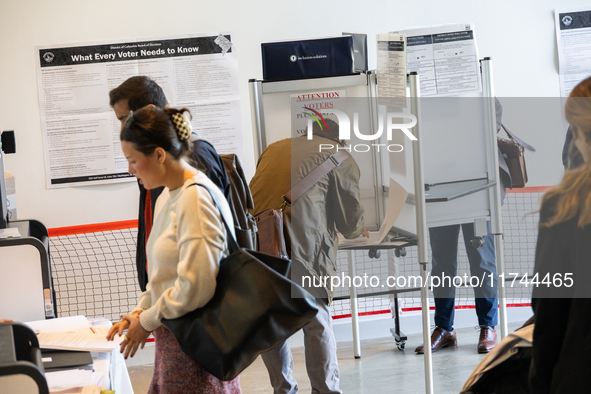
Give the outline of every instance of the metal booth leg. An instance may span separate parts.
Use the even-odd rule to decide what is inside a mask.
[[[390,329],[390,331],[394,338],[398,349],[402,352],[405,348],[407,337],[401,330],[400,323],[400,310],[399,306],[398,293],[395,292],[391,298],[392,302],[391,306],[392,314],[394,321],[395,327]],[[402,255],[398,249],[394,250],[389,249],[388,252],[388,265],[389,275],[395,277],[399,277],[399,261],[398,256]]]
[[[357,292],[355,286],[351,282],[350,291],[350,305],[352,320],[352,332],[353,336],[354,356],[357,359],[361,358],[358,315]],[[354,279],[355,275],[355,256],[353,250],[347,250],[349,276]]]
[[[500,336],[500,341],[508,335],[508,322],[507,318],[506,295],[506,290],[503,283],[498,283],[498,287],[499,316]],[[504,259],[503,234],[495,234],[495,251],[497,258],[497,275],[500,273],[504,273]]]

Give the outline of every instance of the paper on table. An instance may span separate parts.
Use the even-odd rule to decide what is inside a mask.
[[[124,337],[117,337],[112,341],[107,341],[105,330],[95,330],[94,332],[90,329],[77,332],[42,332],[37,334],[40,348],[46,349],[69,350],[94,351],[99,352],[109,352],[116,348],[123,341]]]
[[[17,238],[21,236],[19,230],[18,232],[18,228],[6,228],[4,229],[0,229],[0,239],[9,238]]]
[[[93,371],[75,369],[77,370],[70,370],[51,372],[46,372],[45,375],[50,392],[58,392],[78,387],[83,387],[90,384]]]
[[[99,386],[104,390],[111,388],[111,382],[109,378],[111,362],[116,362],[110,358],[106,359],[100,359],[96,357],[93,360],[93,367],[94,371],[92,384]],[[112,355],[107,353],[102,353],[103,355],[107,354],[110,356]],[[122,358],[123,356],[119,354]]]
[[[87,318],[83,316],[74,316],[70,317],[66,317],[46,320],[42,320],[27,322],[23,323],[37,333],[43,332],[47,333],[50,332],[75,332],[91,328]]]
[[[343,248],[359,246],[374,245],[380,244],[384,239],[396,221],[403,207],[408,195],[407,191],[399,184],[390,177],[388,199],[385,216],[378,232],[369,232],[370,237],[368,238],[361,237],[354,239],[346,239],[339,233],[339,247]]]

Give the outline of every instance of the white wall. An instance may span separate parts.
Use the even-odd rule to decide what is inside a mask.
[[[247,158],[245,165],[249,177],[254,173],[250,116],[247,82],[249,78],[261,78],[260,42],[337,35],[344,31],[367,32],[370,43],[370,68],[375,68],[375,44],[373,40],[376,34],[413,26],[460,22],[475,22],[480,55],[494,58],[496,96],[501,97],[554,97],[559,95],[556,43],[553,16],[553,8],[583,5],[589,2],[570,0],[532,0],[526,1],[504,0],[477,2],[472,0],[358,1],[309,1],[219,0],[215,2],[171,0],[167,2],[151,0],[134,1],[110,0],[97,1],[61,0],[44,1],[30,0],[0,0],[0,130],[16,130],[17,154],[5,156],[5,168],[16,176],[18,217],[41,219],[49,228],[133,219],[137,218],[137,187],[132,183],[126,184],[46,190],[42,140],[38,105],[34,47],[38,45],[95,42],[206,33],[212,31],[232,31],[235,35],[235,46],[239,64],[244,148]],[[562,172],[560,154],[565,130],[561,122],[561,109],[557,106],[552,124],[556,125],[555,132],[548,135],[537,135],[534,127],[521,126],[512,128],[522,138],[535,144],[539,152],[528,157],[531,187],[558,183]]]

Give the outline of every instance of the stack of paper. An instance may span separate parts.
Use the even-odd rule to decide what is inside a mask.
[[[24,324],[30,327],[35,333],[44,332],[74,332],[90,328],[90,322],[83,316],[74,316],[70,317],[65,317],[53,319],[25,322]]]
[[[93,388],[109,389],[111,385],[110,373],[111,351],[120,345],[123,339],[118,337],[112,342],[106,340],[107,333],[111,326],[111,322],[105,319],[88,319],[83,316],[68,317],[24,323],[36,332],[41,349],[49,349],[100,352],[92,354],[93,358],[93,369],[71,369],[55,371],[45,373],[50,393],[61,394],[93,393]]]
[[[106,338],[108,330],[102,329],[96,329],[90,328],[86,331],[74,332],[62,332],[38,333],[37,336],[40,344],[40,348],[46,349],[69,350],[104,352],[110,352],[117,347],[123,341],[123,337],[116,337],[114,341],[107,341]]]
[[[99,385],[103,375],[95,373],[91,370],[71,369],[73,370],[68,370],[44,373],[45,375],[50,393],[80,393],[84,387],[94,385]]]
[[[121,344],[123,337],[116,337],[114,341],[107,341],[106,338],[109,328],[105,326],[96,327],[92,326],[84,316],[69,317],[24,323],[36,332],[41,349],[71,350],[105,352],[110,352]]]
[[[9,238],[16,238],[20,237],[20,232],[19,234],[18,228],[6,228],[4,229],[0,229],[0,239]]]

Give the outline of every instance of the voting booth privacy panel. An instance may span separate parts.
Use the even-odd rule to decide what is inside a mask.
[[[484,131],[484,97],[444,97],[422,98],[419,101],[421,108],[421,142],[423,153],[423,165],[428,228],[454,224],[471,223],[477,218],[490,220],[491,199],[488,191],[496,181],[495,169],[492,163],[493,158],[488,152],[491,142]],[[390,155],[390,170],[393,177],[414,195],[414,188],[412,155],[408,153],[412,148],[410,141],[405,141],[405,158],[395,155]],[[396,225],[415,232],[414,213],[410,207],[405,207]]]
[[[347,112],[347,106],[353,106],[359,114],[359,128],[363,130],[373,129],[378,110],[375,98],[375,74],[370,72],[346,76],[271,82],[253,80],[249,81],[252,109],[255,155],[257,159],[265,148],[274,142],[284,139],[307,134],[308,120],[313,118],[305,115],[316,109],[324,114],[331,108]],[[350,154],[354,157],[361,171],[360,185],[362,202],[366,209],[365,223],[368,230],[378,230],[384,215],[384,180],[383,158],[373,152],[362,149],[356,151],[349,147]],[[352,136],[351,140],[347,141],[348,146],[366,142]],[[321,108],[325,104],[328,108]]]

